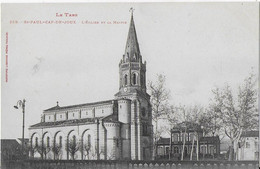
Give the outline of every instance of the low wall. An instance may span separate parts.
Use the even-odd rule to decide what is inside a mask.
[[[84,161],[76,160],[78,161],[66,160],[29,160],[25,161],[6,161],[2,162],[1,169],[146,169],[150,168],[155,169],[258,169],[259,164],[258,161],[112,161],[94,160]]]

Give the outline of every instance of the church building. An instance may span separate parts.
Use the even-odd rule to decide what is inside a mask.
[[[53,159],[60,159],[64,160],[68,159],[83,160],[118,160],[122,159],[133,160],[148,160],[152,158],[153,148],[153,140],[152,113],[150,97],[146,90],[146,62],[142,62],[142,56],[140,52],[132,11],[128,35],[126,43],[125,52],[119,64],[119,91],[115,94],[114,99],[103,101],[60,107],[57,101],[57,105],[43,111],[41,122],[30,126],[29,128],[30,142],[30,155],[32,158]]]

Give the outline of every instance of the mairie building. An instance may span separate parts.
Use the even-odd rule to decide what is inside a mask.
[[[70,159],[81,160],[118,160],[122,159],[133,160],[147,160],[152,158],[153,144],[153,133],[151,109],[150,98],[146,91],[146,62],[143,62],[139,47],[134,21],[132,12],[125,50],[125,52],[119,64],[119,91],[115,94],[114,99],[92,103],[89,103],[60,107],[57,101],[57,105],[43,111],[40,123],[29,126],[30,148],[30,154],[31,158],[53,159],[72,160]]]

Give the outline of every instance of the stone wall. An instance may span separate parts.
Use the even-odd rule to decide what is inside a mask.
[[[20,161],[12,161],[6,162],[8,161],[2,162],[1,168],[4,169],[87,169],[142,169],[146,169],[150,168],[157,169],[258,169],[259,163],[256,161],[199,161],[180,161],[176,162],[172,161],[117,161],[111,160],[113,161],[97,160],[82,161],[80,160],[74,161],[66,160],[68,161],[62,160],[57,161],[51,160],[44,161],[38,160],[29,160],[24,162]]]

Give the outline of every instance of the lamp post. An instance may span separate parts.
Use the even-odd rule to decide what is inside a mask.
[[[204,144],[202,151],[203,149],[203,160],[204,160],[206,148],[205,144],[205,140],[204,139],[203,146]],[[203,138],[204,136],[204,126],[201,126],[202,130],[203,130],[202,135]]]
[[[212,131],[213,137],[213,149],[214,147],[213,152],[213,160],[215,158],[214,156],[215,150],[217,154],[217,142],[216,144],[215,139],[214,135],[215,137],[216,127],[216,113],[220,111],[216,108],[215,107],[214,116],[214,120],[213,133]]]
[[[25,115],[25,99],[21,100],[20,100],[16,103],[18,104],[14,106],[15,109],[22,108],[23,117],[22,132],[22,157],[24,157],[24,129]]]
[[[212,153],[213,157],[213,160],[215,158],[214,155],[216,147],[215,140],[215,132],[216,128],[215,130],[216,126],[215,125],[217,124],[214,124],[213,130],[212,135],[213,133],[213,155]]]

